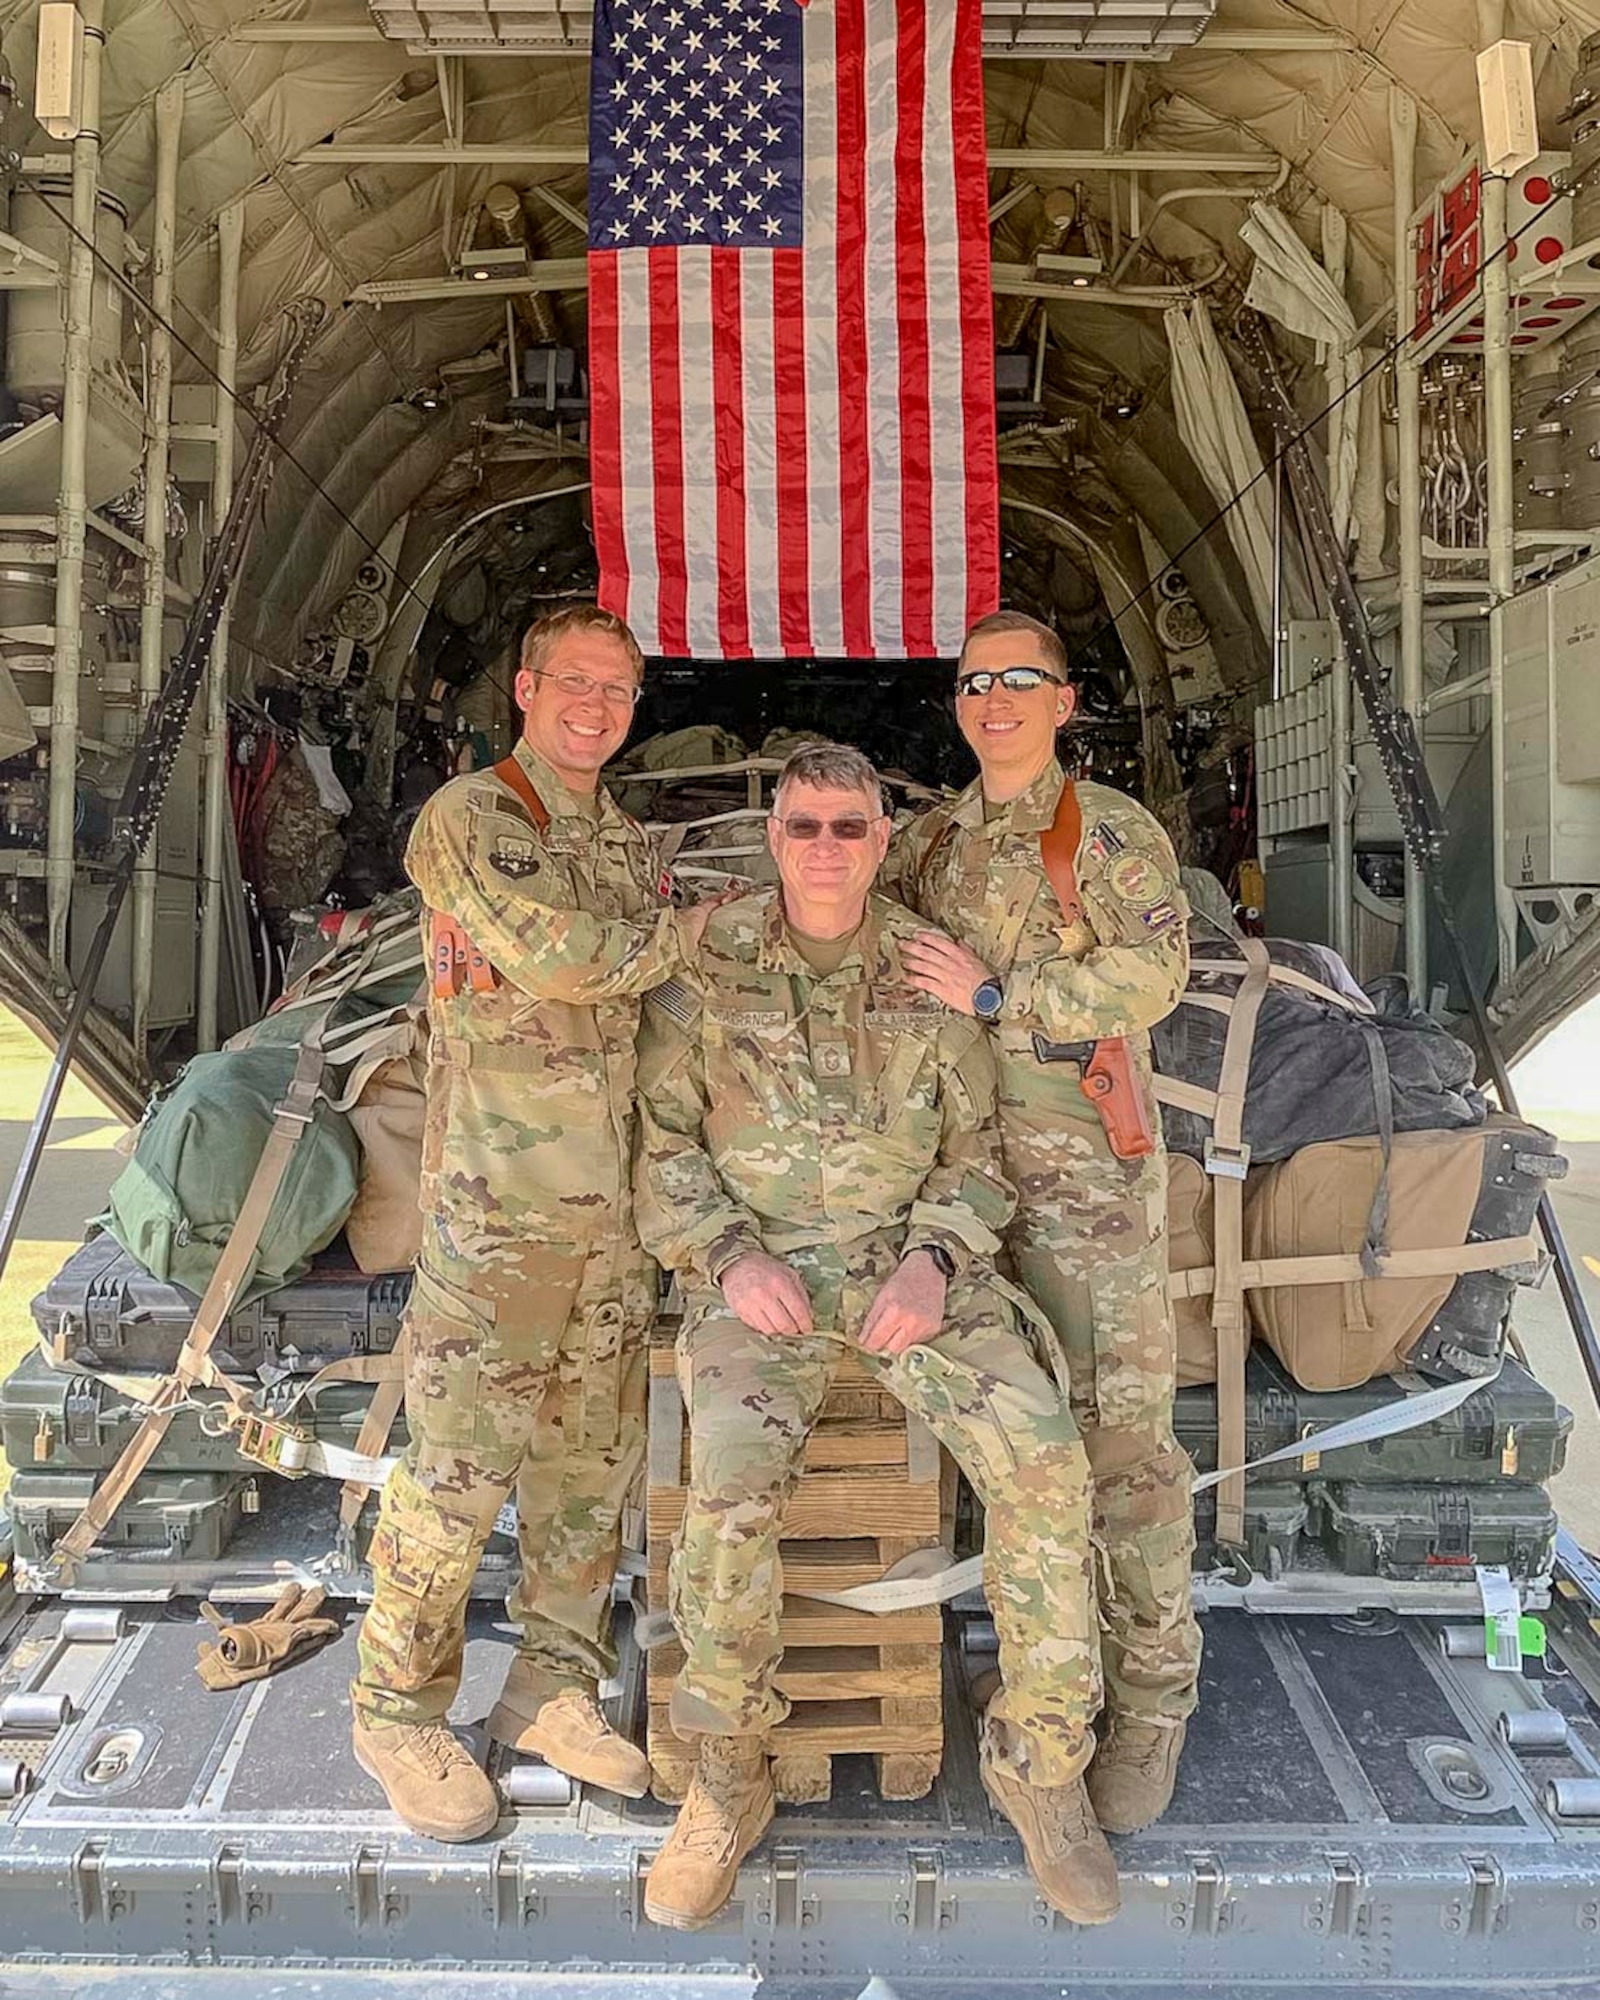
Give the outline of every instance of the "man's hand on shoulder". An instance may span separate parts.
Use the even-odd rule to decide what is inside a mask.
[[[975,1018],[974,996],[979,987],[993,978],[991,970],[970,948],[937,931],[924,931],[900,944],[900,956],[914,987],[933,996],[956,1012]]]
[[[678,919],[691,950],[698,950],[711,916],[721,907],[746,895],[749,891],[742,886],[730,886],[678,911]]]
[[[719,1284],[726,1302],[741,1321],[756,1332],[773,1335],[808,1334],[814,1330],[809,1294],[796,1272],[785,1262],[764,1252],[751,1252],[736,1260],[722,1274]]]
[[[892,1357],[936,1338],[943,1328],[948,1280],[932,1254],[924,1249],[908,1255],[879,1289],[864,1319],[860,1343],[867,1351]]]

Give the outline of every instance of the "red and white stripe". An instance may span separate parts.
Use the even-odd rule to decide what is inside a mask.
[[[805,184],[803,249],[641,248],[590,251],[591,468],[602,602],[627,618],[647,654],[704,658],[952,656],[970,622],[998,603],[998,493],[979,0],[810,0],[804,23]]]

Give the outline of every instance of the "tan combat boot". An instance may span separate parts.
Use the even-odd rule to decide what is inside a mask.
[[[1092,1812],[1082,1777],[1066,1785],[1049,1787],[1029,1785],[993,1763],[986,1754],[981,1765],[983,1783],[996,1807],[1008,1818],[1020,1836],[1030,1870],[1041,1895],[1055,1909],[1075,1923],[1089,1925],[1108,1922],[1118,1914],[1121,1904],[1115,1861]]]
[[[765,1742],[707,1736],[701,1740],[697,1771],[672,1831],[648,1872],[645,1889],[644,1912],[652,1922],[677,1929],[698,1929],[712,1922],[731,1896],[742,1859],[755,1847],[774,1818],[775,1798]]]
[[[569,1777],[631,1798],[644,1797],[652,1776],[646,1755],[608,1725],[593,1694],[580,1686],[553,1687],[548,1675],[519,1658],[514,1659],[499,1699],[487,1720],[488,1733],[497,1741],[522,1752],[538,1756]]]
[[[1091,1805],[1103,1831],[1119,1835],[1137,1832],[1159,1819],[1171,1802],[1186,1731],[1184,1722],[1166,1725],[1114,1718],[1090,1769],[1087,1782]]]
[[[356,1761],[383,1789],[392,1810],[414,1831],[442,1841],[472,1840],[493,1828],[501,1813],[495,1785],[443,1722],[370,1724],[358,1713],[353,1721],[353,1748]]]

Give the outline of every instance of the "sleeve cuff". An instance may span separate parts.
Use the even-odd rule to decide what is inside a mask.
[[[1004,996],[998,1019],[1008,1023],[1026,1022],[1033,1014],[1033,965],[1019,965],[1009,970],[1004,977]]]
[[[957,1276],[964,1274],[977,1257],[993,1257],[1000,1248],[1000,1238],[971,1213],[960,1214],[948,1207],[919,1202],[913,1205],[902,1250],[902,1256],[918,1249],[937,1247],[947,1252],[955,1265]]]
[[[925,1229],[908,1234],[901,1253],[903,1259],[917,1252],[938,1249],[950,1257],[954,1277],[963,1277],[973,1260],[973,1252],[958,1236],[937,1230]]]
[[[710,1241],[698,1260],[712,1284],[719,1284],[724,1273],[746,1255],[763,1252],[764,1246],[758,1233],[747,1223],[741,1221],[729,1225]]]

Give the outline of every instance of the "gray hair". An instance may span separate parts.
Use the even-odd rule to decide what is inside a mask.
[[[786,789],[795,784],[865,793],[875,801],[877,814],[886,811],[885,795],[881,781],[873,765],[865,755],[854,748],[826,741],[800,743],[787,757],[778,776],[773,805],[773,817],[779,816],[778,809]]]

